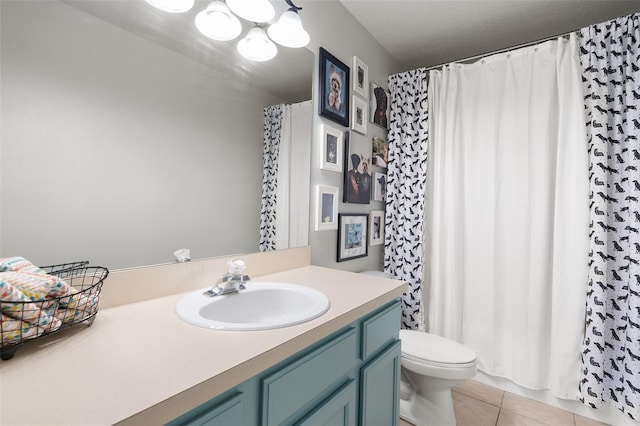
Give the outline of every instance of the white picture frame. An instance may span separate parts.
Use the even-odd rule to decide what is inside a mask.
[[[338,230],[338,196],[339,188],[330,186],[320,185],[316,185],[316,209],[315,230],[319,231]]]
[[[373,197],[372,197],[374,201],[386,201],[386,174],[377,172],[374,172],[373,175]]]
[[[366,134],[367,130],[368,114],[368,106],[367,102],[363,100],[356,96],[353,95],[351,105],[351,129],[362,134]]]
[[[369,224],[370,228],[369,233],[370,238],[369,245],[372,246],[384,244],[385,211],[371,211],[369,214]]]
[[[367,99],[368,97],[369,85],[368,70],[368,66],[360,59],[356,56],[353,56],[352,67],[352,88],[353,92]]]
[[[321,146],[322,150],[320,154],[320,169],[338,172],[342,172],[343,168],[342,162],[343,160],[343,152],[344,142],[343,138],[344,132],[328,125],[322,125],[322,142]]]

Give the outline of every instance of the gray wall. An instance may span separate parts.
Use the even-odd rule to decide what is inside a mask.
[[[191,248],[194,257],[257,251],[262,171],[262,108],[283,101],[259,90],[240,86],[194,61],[57,2],[2,2],[2,81],[0,182],[1,186],[0,256],[23,255],[39,265],[84,259],[90,247],[91,261],[114,269],[173,260],[172,251],[183,246]],[[114,253],[122,248],[131,253],[124,262]]]
[[[400,66],[388,53],[346,10],[338,1],[308,1],[302,3],[303,8],[301,15],[304,25],[311,37],[309,48],[315,55],[314,76],[314,115],[312,145],[311,186],[312,198],[311,202],[310,243],[312,250],[312,264],[357,272],[370,269],[382,270],[383,264],[384,245],[369,246],[369,253],[367,257],[341,262],[336,262],[337,248],[337,231],[314,231],[315,193],[315,185],[326,185],[340,188],[340,201],[343,193],[343,174],[319,169],[322,140],[322,124],[324,123],[337,129],[349,130],[336,123],[318,115],[319,107],[317,99],[319,91],[318,72],[319,47],[323,47],[341,61],[351,68],[354,54],[368,66],[369,80],[387,88],[387,76],[399,71]],[[370,205],[344,203],[339,202],[339,213],[368,213],[373,210],[384,210],[384,202],[371,201]],[[369,122],[366,135],[351,131],[351,137],[371,141],[373,137],[387,138],[387,131]],[[385,171],[372,166],[375,171]]]

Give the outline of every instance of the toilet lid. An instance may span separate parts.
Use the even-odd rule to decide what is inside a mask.
[[[402,348],[402,354],[414,359],[443,364],[467,364],[473,362],[476,358],[475,352],[467,347],[454,341],[436,335],[410,330],[400,330],[400,337]]]

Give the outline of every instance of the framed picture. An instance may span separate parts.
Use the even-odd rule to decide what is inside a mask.
[[[372,179],[369,167],[371,160],[371,147],[368,139],[360,137],[353,137],[349,132],[345,132],[345,139],[344,178],[343,202],[351,203],[368,204],[370,203]]]
[[[338,208],[338,193],[339,189],[336,187],[317,185],[316,188],[316,213],[315,230],[317,231],[334,230],[338,228],[336,217]]]
[[[367,125],[368,107],[366,102],[358,97],[354,96],[352,100],[351,124],[352,122],[351,129],[363,134],[366,134],[367,129]]]
[[[330,119],[346,127],[349,127],[349,85],[350,69],[343,63],[324,49],[320,48],[319,60],[320,92],[319,100],[320,106],[319,110],[320,115]]]
[[[390,92],[373,82],[371,83],[370,100],[369,104],[371,112],[370,121],[388,130],[389,102]]]
[[[383,173],[375,172],[373,182],[373,201],[385,201],[386,197],[386,174]]]
[[[320,168],[326,170],[342,172],[343,168],[342,166],[343,154],[343,132],[327,125],[323,125],[323,132],[322,147]]]
[[[388,158],[388,150],[389,146],[387,141],[381,138],[374,137],[372,140],[372,164],[383,168],[387,168]]]
[[[370,232],[370,246],[384,244],[384,211],[371,211],[369,215]]]
[[[368,224],[368,215],[364,214],[339,214],[338,239],[337,261],[340,262],[367,256],[368,252],[367,240]]]
[[[352,67],[354,74],[352,89],[355,93],[367,99],[368,97],[368,90],[369,86],[368,77],[368,66],[361,60],[358,57],[354,56],[353,57]]]

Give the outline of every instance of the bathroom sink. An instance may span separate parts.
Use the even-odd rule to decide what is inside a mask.
[[[246,288],[235,293],[212,297],[203,294],[207,289],[200,290],[184,297],[176,304],[176,313],[183,320],[193,325],[220,330],[260,330],[280,328],[302,323],[318,317],[327,311],[330,305],[329,300],[324,294],[316,290],[296,284],[251,281],[245,284]]]

